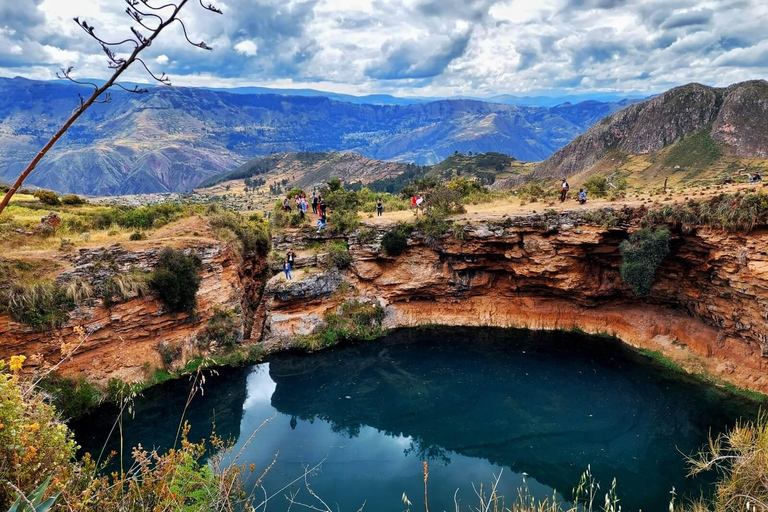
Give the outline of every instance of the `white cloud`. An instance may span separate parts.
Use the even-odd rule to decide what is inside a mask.
[[[161,55],[156,58],[155,57],[155,62],[160,65],[166,65],[170,62],[168,56],[164,55]]]
[[[234,49],[239,53],[246,56],[251,57],[256,56],[258,49],[258,45],[254,41],[250,40],[244,40],[234,45]]]

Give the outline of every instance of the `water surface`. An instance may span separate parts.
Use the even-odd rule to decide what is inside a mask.
[[[312,488],[335,509],[355,512],[365,500],[365,511],[403,511],[401,497],[404,491],[418,509],[423,498],[422,461],[430,462],[430,509],[453,510],[454,491],[466,510],[473,497],[472,483],[488,482],[503,469],[502,494],[513,497],[525,473],[532,492],[543,497],[556,491],[567,500],[588,464],[605,489],[616,477],[624,510],[666,510],[673,485],[680,495],[696,496],[710,487],[707,479],[687,480],[684,457],[706,442],[710,427],[715,433],[733,425],[739,417],[754,418],[758,405],[672,372],[614,341],[568,333],[544,333],[490,329],[400,330],[379,341],[350,345],[312,354],[282,354],[253,367],[219,370],[219,376],[208,376],[204,395],[196,398],[187,412],[193,440],[208,437],[213,422],[219,434],[238,439],[236,451],[264,419],[273,419],[244,450],[244,460],[264,467],[279,450],[278,461],[265,483],[272,493],[301,474],[303,467],[324,460],[321,473],[311,478]],[[150,390],[137,401],[135,419],[125,421],[125,445],[172,446],[190,384],[182,379]],[[115,419],[116,409],[107,406],[74,425],[78,442],[88,451],[99,453]],[[279,497],[269,506],[280,511],[286,507]],[[113,436],[106,449],[117,449],[117,438]]]

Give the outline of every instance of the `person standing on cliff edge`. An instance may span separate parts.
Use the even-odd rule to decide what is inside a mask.
[[[566,178],[563,178],[562,181],[560,189],[560,203],[565,202],[569,189],[569,185],[567,182]]]

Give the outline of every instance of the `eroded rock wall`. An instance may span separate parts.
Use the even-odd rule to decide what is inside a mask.
[[[531,215],[497,223],[481,222],[463,227],[458,237],[452,234],[433,241],[415,232],[409,239],[407,250],[398,257],[384,256],[379,243],[385,231],[379,229],[372,244],[359,243],[359,232],[348,239],[354,262],[336,288],[327,286],[330,281],[321,271],[309,274],[306,281],[286,283],[276,276],[267,287],[266,345],[276,347],[290,346],[292,335],[312,333],[322,322],[323,316],[347,299],[358,298],[377,301],[387,309],[386,328],[429,324],[569,329],[614,335],[633,346],[661,351],[691,371],[710,373],[751,389],[768,392],[764,354],[768,341],[768,230],[758,229],[749,234],[700,229],[690,233],[673,232],[670,254],[661,266],[650,298],[637,298],[621,280],[619,245],[637,225],[642,212],[625,211],[619,218],[624,219],[614,228],[601,227],[579,214]]]

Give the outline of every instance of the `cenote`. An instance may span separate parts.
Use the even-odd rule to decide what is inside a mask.
[[[237,439],[236,451],[265,419],[273,418],[244,450],[244,460],[265,468],[279,451],[277,462],[265,480],[266,492],[274,492],[301,474],[303,466],[325,461],[320,472],[311,478],[312,489],[334,509],[356,512],[364,501],[366,511],[402,511],[404,492],[419,510],[423,499],[422,461],[428,461],[430,510],[454,510],[454,492],[465,510],[474,500],[473,484],[487,483],[503,468],[500,493],[512,500],[525,475],[532,493],[544,498],[557,490],[560,499],[568,500],[587,464],[606,490],[615,476],[623,510],[667,510],[673,485],[679,499],[709,493],[710,481],[705,478],[688,479],[684,454],[691,454],[707,442],[708,435],[729,428],[740,418],[753,419],[759,405],[670,370],[613,340],[570,333],[546,333],[511,330],[450,328],[401,330],[378,341],[352,344],[312,354],[286,353],[270,357],[268,362],[244,368],[225,368],[207,378],[204,395],[195,397],[185,417],[192,424],[191,440],[207,439],[214,423],[218,435]],[[189,391],[189,381],[179,380],[149,390],[136,400],[134,417],[124,419],[124,446],[171,447]],[[113,406],[105,406],[72,425],[83,449],[98,455],[118,413]],[[271,502],[269,509],[286,509],[282,493]],[[118,450],[119,440],[115,434],[106,444],[106,450]],[[298,495],[312,501],[305,489]]]

